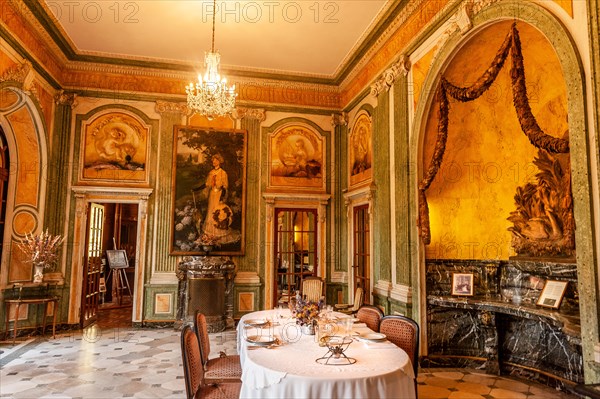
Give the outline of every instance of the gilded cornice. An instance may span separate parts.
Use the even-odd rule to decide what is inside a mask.
[[[60,81],[66,59],[63,53],[46,32],[35,16],[22,0],[0,0],[0,22],[1,20],[0,28],[4,25],[9,31],[16,44],[32,55],[31,59],[35,59],[36,63],[43,65],[44,70],[54,79]],[[20,55],[25,57],[25,53]]]
[[[353,74],[349,75],[341,85],[341,104],[345,106],[349,103],[376,79],[391,62],[414,41],[417,36],[435,23],[439,23],[438,16],[445,10],[455,6],[460,0],[441,0],[437,1],[417,0],[403,9],[389,29],[389,37],[382,36],[370,49],[371,53],[365,55],[363,62],[356,67]],[[359,65],[364,65],[361,69]]]
[[[85,53],[74,53],[74,48],[68,37],[58,40],[66,35],[45,3],[39,4],[32,0],[23,1],[5,0],[10,13],[3,12],[2,18],[7,27],[14,44],[18,44],[23,55],[32,61],[37,71],[44,77],[55,80],[53,84],[65,89],[110,92],[116,91],[134,94],[171,95],[184,97],[185,85],[196,78],[192,66],[168,60],[142,60],[113,55],[103,56]],[[436,15],[449,4],[459,0],[414,0],[401,4],[392,4],[383,12],[376,28],[378,32],[384,27],[383,33],[369,43],[364,43],[360,50],[365,53],[357,63],[346,64],[346,69],[340,73],[345,77],[338,86],[335,77],[293,75],[264,71],[237,71],[240,75],[223,70],[238,87],[240,101],[261,106],[272,104],[329,109],[340,109],[365,90],[415,36],[436,19]],[[394,18],[390,24],[382,19]],[[12,14],[19,18],[11,18]]]
[[[410,16],[429,0],[417,0],[415,1],[409,1],[408,3],[394,20],[377,39],[372,44],[369,49],[355,67],[352,72],[347,75],[340,85],[343,88],[356,78],[369,63],[374,56],[389,40],[391,40],[396,31],[404,24],[406,24]]]

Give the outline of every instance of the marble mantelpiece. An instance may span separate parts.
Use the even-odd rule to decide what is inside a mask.
[[[558,387],[570,382],[578,383],[583,381],[580,320],[578,304],[576,265],[562,262],[522,261],[432,260],[427,262],[427,291],[428,355],[423,363],[433,366],[461,366],[481,368],[488,372],[518,375],[528,378],[542,380]],[[563,303],[558,310],[536,306],[537,301],[546,280],[560,280],[569,282]],[[474,273],[474,297],[461,297],[451,295],[452,273]]]

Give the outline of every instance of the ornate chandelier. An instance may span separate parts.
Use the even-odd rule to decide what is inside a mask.
[[[192,111],[205,116],[210,120],[216,117],[223,116],[231,112],[235,105],[235,99],[237,95],[235,92],[235,85],[228,87],[226,78],[221,79],[219,72],[220,54],[215,51],[215,30],[216,0],[214,0],[213,5],[212,38],[212,43],[211,52],[205,54],[205,63],[206,71],[203,78],[199,73],[197,84],[191,83],[186,87],[187,99],[187,105]]]

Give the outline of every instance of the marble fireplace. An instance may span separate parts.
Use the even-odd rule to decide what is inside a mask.
[[[505,261],[455,260],[428,260],[426,264],[427,276],[427,327],[428,355],[422,363],[431,367],[467,367],[483,369],[489,373],[515,375],[540,381],[557,387],[583,382],[583,368],[576,263],[510,259]],[[559,310],[536,306],[537,300],[547,280],[568,281],[567,290]],[[474,296],[451,296],[452,273],[473,273]]]
[[[179,263],[177,276],[179,281],[178,292],[177,324],[180,326],[187,323],[193,323],[193,319],[197,310],[201,310],[206,316],[209,333],[219,332],[234,328],[233,309],[233,284],[236,267],[230,257],[212,256],[194,256],[185,258]]]

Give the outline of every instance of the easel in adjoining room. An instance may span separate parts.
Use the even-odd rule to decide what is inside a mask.
[[[116,271],[115,286],[114,290],[116,294],[118,305],[122,304],[123,291],[127,290],[130,298],[133,299],[131,290],[125,269],[129,267],[126,251],[124,250],[116,250],[106,250],[107,258],[110,269],[106,280],[109,282],[114,270]]]

